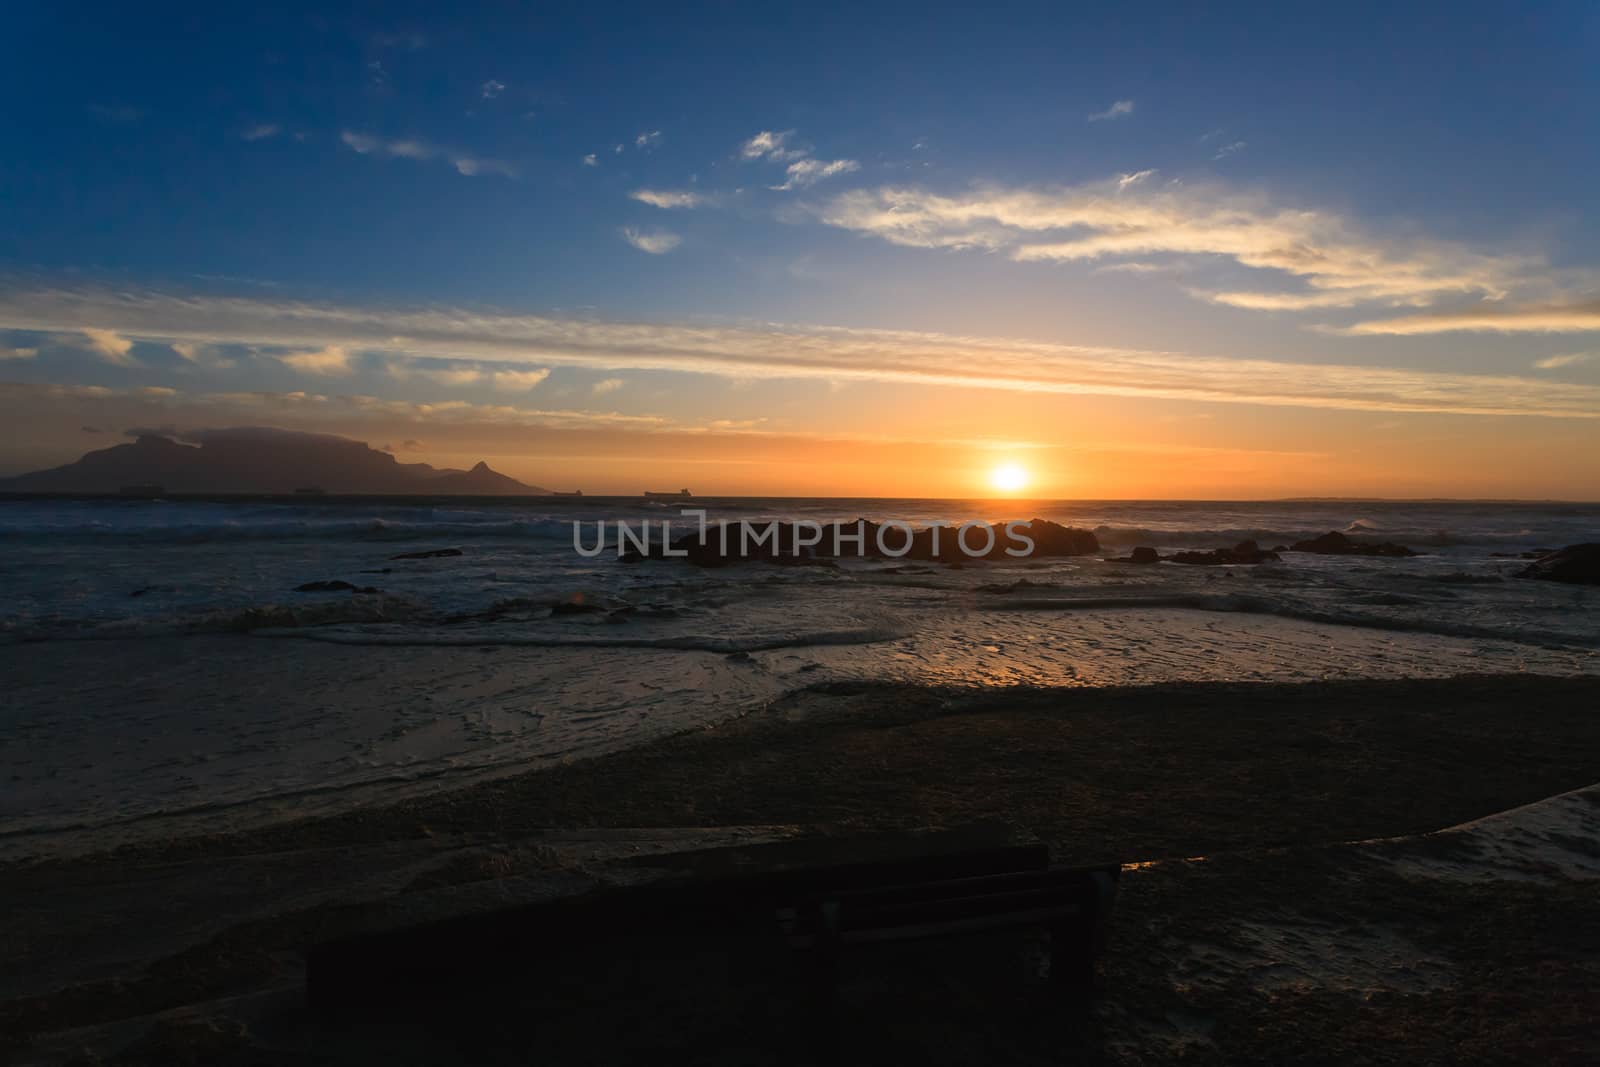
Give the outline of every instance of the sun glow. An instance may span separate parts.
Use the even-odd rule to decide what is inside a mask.
[[[1007,493],[1017,492],[1027,486],[1029,479],[1029,474],[1025,469],[1015,463],[1008,463],[995,467],[990,473],[989,478],[991,486],[996,490]]]

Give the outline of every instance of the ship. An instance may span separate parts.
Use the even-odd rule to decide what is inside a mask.
[[[551,495],[560,496],[569,496],[580,497],[584,495],[580,488],[579,490],[569,491],[551,491]]]
[[[644,496],[648,498],[684,498],[692,496],[690,489],[684,488],[676,492],[658,491],[645,491]]]

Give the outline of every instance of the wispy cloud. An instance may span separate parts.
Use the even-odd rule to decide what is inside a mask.
[[[629,193],[631,199],[663,209],[695,208],[707,204],[708,198],[701,194],[688,191],[677,191],[640,189]]]
[[[1247,146],[1247,142],[1242,140],[1238,140],[1223,145],[1218,148],[1212,158],[1214,161],[1223,159],[1240,151]]]
[[[537,368],[526,370],[498,370],[493,375],[495,389],[505,392],[526,392],[532,390],[546,380],[552,372],[547,368]]]
[[[242,133],[241,138],[248,142],[254,142],[274,138],[282,132],[282,126],[276,123],[263,123],[251,127]]]
[[[114,365],[128,367],[139,366],[138,362],[131,354],[132,342],[113,331],[99,328],[85,327],[80,330],[91,348],[105,361]]]
[[[825,161],[807,158],[791,163],[786,168],[787,179],[784,183],[770,188],[781,191],[807,187],[819,181],[842,174],[853,172],[859,169],[859,162],[847,159]]]
[[[30,360],[35,358],[37,354],[37,349],[29,347],[16,347],[0,346],[0,361],[13,360]]]
[[[345,376],[352,372],[350,354],[345,347],[338,345],[327,345],[320,349],[288,352],[276,356],[285,365],[302,372],[322,376]]]
[[[1600,331],[1600,299],[1571,304],[1508,305],[1497,302],[1480,304],[1469,308],[1381,320],[1360,322],[1336,332],[1354,335],[1413,335],[1456,332],[1509,333],[1555,333]]]
[[[446,149],[415,139],[386,139],[347,130],[341,133],[341,142],[358,154],[402,158],[420,161],[439,159],[447,160],[462,176],[496,175],[515,178],[516,170],[504,161],[477,157]]]
[[[463,360],[524,371],[561,365],[603,370],[668,370],[730,377],[881,381],[1049,393],[1135,396],[1352,410],[1600,418],[1600,386],[1530,377],[1465,374],[1367,366],[1224,358],[1185,353],[1080,346],[911,332],[814,327],[755,327],[628,323],[488,313],[459,308],[383,308],[89,289],[0,290],[0,328],[53,333],[83,330],[86,321],[126,339],[242,346],[299,357],[304,370],[336,372],[349,366],[348,352],[361,351],[414,359]]]
[[[1092,113],[1087,116],[1087,120],[1091,122],[1110,120],[1128,116],[1134,112],[1135,104],[1132,99],[1116,100],[1103,111]]]
[[[960,195],[941,195],[923,189],[887,187],[844,193],[816,211],[822,222],[909,247],[1000,250],[1019,262],[1090,262],[1159,254],[1189,257],[1223,257],[1240,266],[1275,273],[1281,281],[1298,281],[1306,288],[1289,291],[1193,291],[1201,299],[1243,308],[1281,310],[1354,306],[1365,303],[1422,306],[1448,296],[1477,294],[1500,299],[1519,285],[1538,281],[1543,264],[1525,257],[1486,255],[1448,242],[1373,236],[1331,213],[1276,205],[1261,197],[1200,186],[1150,186],[1117,179],[1077,186],[1038,189],[985,186]]]
[[[1131,186],[1135,185],[1151,177],[1157,172],[1153,168],[1120,175],[1117,179],[1118,192],[1124,191]]]
[[[500,96],[507,87],[504,83],[495,79],[489,79],[480,86],[481,99],[491,100]]]
[[[613,377],[597,381],[592,387],[592,393],[597,396],[609,394],[623,387],[625,383],[623,379]]]
[[[1538,369],[1548,370],[1580,365],[1593,361],[1598,353],[1590,352],[1579,352],[1549,356],[1536,360],[1533,365]]]
[[[663,139],[663,134],[661,130],[651,130],[653,131],[642,132],[637,135],[634,141],[635,146],[642,149],[649,148],[659,145]]]
[[[751,161],[764,159],[775,162],[786,162],[802,158],[808,154],[809,149],[793,146],[791,142],[796,131],[767,131],[763,130],[740,145],[740,158]]]
[[[643,231],[633,227],[627,227],[622,230],[622,237],[635,248],[650,254],[657,255],[664,254],[671,251],[681,243],[681,237],[671,232],[660,230]]]
[[[585,155],[582,159],[583,165],[590,167],[598,167],[598,160],[596,154],[591,153]]]

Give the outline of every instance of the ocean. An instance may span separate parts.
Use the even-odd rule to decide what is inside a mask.
[[[68,836],[206,815],[228,827],[349,806],[606,751],[748,713],[818,683],[1071,686],[1448,675],[1481,672],[1600,673],[1600,595],[1588,588],[1516,579],[1522,553],[1600,539],[1600,504],[1524,503],[1009,501],[546,497],[499,500],[13,500],[0,502],[0,648],[14,682],[0,725],[0,769],[10,782],[0,809],[0,856],[59,844]],[[931,563],[853,558],[818,567],[743,563],[710,570],[667,558],[624,563],[610,550],[590,559],[574,550],[573,523],[592,547],[597,523],[673,521],[675,534],[694,528],[685,508],[703,509],[710,519],[944,522],[1044,518],[1094,531],[1105,551],[1088,557]],[[1145,544],[1165,551],[1218,548],[1249,538],[1268,548],[1332,531],[1407,544],[1422,554],[1404,559],[1286,554],[1283,562],[1248,566],[1137,566],[1103,561]],[[296,592],[313,582],[343,582],[366,591]]]

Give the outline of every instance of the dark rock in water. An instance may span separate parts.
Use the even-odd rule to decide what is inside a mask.
[[[1098,540],[1093,532],[1063,525],[1035,517],[1031,522],[1019,525],[1018,529],[1033,539],[1035,543],[1034,556],[1073,556],[1097,554],[1101,549]]]
[[[1281,544],[1274,547],[1270,550],[1276,553],[1284,553],[1290,551],[1289,547]]]
[[[1231,548],[1218,549],[1207,552],[1189,551],[1177,553],[1169,557],[1172,562],[1191,565],[1248,565],[1279,561],[1281,557],[1274,551],[1262,550],[1254,540],[1241,541]]]
[[[1291,546],[1290,551],[1318,554],[1353,555],[1400,558],[1414,556],[1419,554],[1409,548],[1392,542],[1357,542],[1336,530],[1312,539],[1298,542]]]
[[[1569,546],[1540,558],[1518,573],[1517,577],[1522,578],[1588,585],[1600,585],[1600,543],[1584,543]]]
[[[383,568],[379,569],[368,569],[362,570],[358,573],[369,574],[388,574],[392,572],[392,568]]]
[[[550,611],[552,615],[586,614],[607,611],[607,607],[601,604],[577,599],[557,603],[551,606]]]
[[[976,588],[977,593],[1009,594],[1034,589],[1054,589],[1059,587],[1054,584],[1035,582],[1025,579],[1020,579],[1011,583],[999,584],[994,583],[981,585]]]
[[[315,581],[304,584],[295,588],[294,592],[340,592],[347,591],[352,593],[375,594],[382,592],[375,587],[359,587],[342,580],[332,580],[330,581]]]
[[[391,560],[411,560],[461,556],[465,553],[459,548],[443,548],[398,554],[390,557]]]
[[[1105,562],[1138,564],[1142,565],[1159,563],[1162,558],[1154,547],[1141,546],[1133,549],[1129,556],[1109,558]]]

